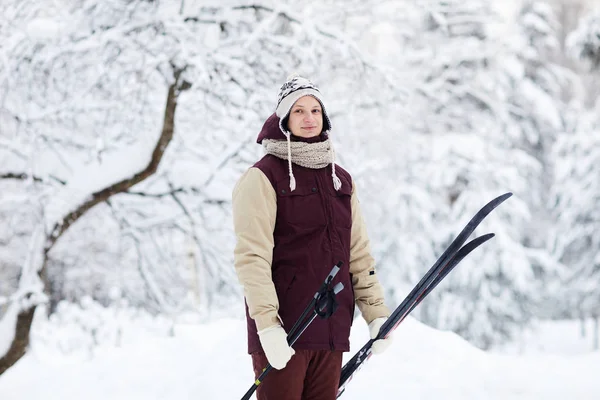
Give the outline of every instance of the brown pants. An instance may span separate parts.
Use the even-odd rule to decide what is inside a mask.
[[[257,388],[257,400],[335,400],[339,383],[342,360],[342,351],[317,350],[298,350],[283,370],[272,369]],[[263,352],[252,353],[252,360],[256,379],[268,362]]]

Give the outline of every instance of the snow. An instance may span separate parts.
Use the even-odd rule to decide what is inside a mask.
[[[506,354],[534,356],[545,354],[549,355],[562,356],[584,355],[589,353],[594,347],[594,323],[592,319],[581,321],[538,321],[529,329],[525,331],[513,342],[507,345],[498,347],[497,351]],[[582,336],[582,332],[585,332],[585,336]]]
[[[522,86],[523,94],[529,101],[532,106],[532,111],[540,120],[545,121],[550,124],[553,129],[559,131],[563,128],[563,123],[560,114],[549,96],[537,87],[530,81],[524,80],[521,84]]]
[[[75,170],[67,185],[61,187],[60,191],[53,196],[45,209],[46,223],[46,228],[49,232],[56,223],[60,223],[66,216],[91,198],[93,194],[123,180],[131,178],[146,168],[150,162],[153,150],[153,141],[147,141],[151,145],[125,147],[115,152],[104,155],[101,160],[95,160],[87,165],[78,166]]]
[[[75,171],[68,184],[60,188],[58,192],[52,196],[44,210],[45,215],[46,231],[51,231],[56,223],[60,223],[71,212],[90,199],[92,194],[122,180],[129,178],[143,170],[150,162],[152,150],[150,141],[150,145],[134,147],[126,147],[117,152],[111,153],[103,157],[101,161],[97,160],[86,165],[80,165]],[[22,296],[30,294],[30,301],[44,303],[43,285],[37,273],[43,264],[42,253],[46,238],[40,225],[32,233],[20,280],[20,295],[13,295],[13,300],[0,323],[0,356],[4,355],[8,349],[13,339],[16,322],[16,316],[21,309],[17,308],[24,305]],[[26,290],[31,289],[31,294]]]
[[[203,324],[191,320],[169,326],[168,321],[137,316],[137,322],[133,323],[134,316],[127,309],[98,312],[102,307],[89,304],[76,313],[72,307],[58,313],[64,319],[36,327],[32,349],[18,364],[0,377],[0,398],[4,400],[69,399],[103,400],[107,399],[148,400],[171,399],[239,399],[253,382],[250,358],[246,353],[245,320],[233,318],[223,319]],[[568,355],[564,334],[569,328],[565,325],[554,334],[553,326],[548,326],[537,336],[546,334],[547,344],[562,342],[561,353],[536,352],[521,356],[504,354],[487,353],[473,347],[453,333],[437,331],[409,318],[398,327],[393,345],[383,354],[373,356],[347,386],[343,399],[409,398],[426,399],[555,399],[574,398],[581,400],[598,398],[600,384],[596,376],[600,361],[600,352]],[[355,322],[351,338],[351,347],[355,352],[369,336],[366,325],[360,319]],[[119,339],[112,335],[97,336],[97,345],[91,348],[83,339],[86,325],[89,333],[103,326],[106,333],[120,331]],[[57,341],[71,341],[71,347],[57,351]],[[345,354],[345,360],[352,356],[351,352]],[[566,342],[576,345],[577,339]]]
[[[43,40],[53,40],[59,37],[61,33],[62,28],[59,23],[54,20],[47,18],[37,18],[32,20],[27,24],[26,28],[26,32],[30,38],[34,39]]]

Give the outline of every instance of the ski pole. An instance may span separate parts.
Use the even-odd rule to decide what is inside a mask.
[[[317,292],[316,292],[311,301],[304,310],[300,317],[298,318],[293,326],[288,333],[288,341],[294,334],[296,330],[305,318],[310,311],[313,310],[318,299],[327,289],[333,279],[339,271],[342,264],[341,260],[334,266]]]
[[[327,298],[321,296],[318,301],[310,318],[299,328],[297,333],[290,339],[288,337],[288,342],[290,346],[294,344],[301,335],[308,327],[314,320],[317,316],[325,314],[327,318],[333,314],[332,310],[329,308],[329,303],[327,302]],[[343,284],[341,282],[336,284],[332,290],[333,294],[336,295],[344,288]]]
[[[288,333],[287,338],[290,348],[314,320],[318,316],[325,319],[330,317],[338,306],[335,302],[335,297],[344,287],[342,283],[338,283],[332,288],[330,288],[331,282],[339,270],[342,263],[341,260],[331,271],[319,289],[315,294],[309,303]],[[268,363],[254,383],[242,398],[242,400],[249,400],[252,395],[263,381],[267,374],[274,368]],[[306,317],[312,309],[312,314],[307,320]]]

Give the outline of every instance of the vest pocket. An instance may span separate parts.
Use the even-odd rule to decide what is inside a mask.
[[[279,314],[285,324],[289,324],[289,317],[290,309],[287,299],[289,296],[290,290],[294,285],[295,281],[297,280],[296,273],[296,268],[290,265],[280,265],[272,271],[272,278],[277,294],[279,305]],[[288,329],[292,327],[289,325]]]
[[[291,287],[296,277],[296,269],[293,267],[288,265],[279,266],[273,270],[272,275],[272,279],[275,286],[277,292],[279,296],[284,296]]]
[[[352,189],[351,184],[344,179],[342,179],[342,187],[338,190],[332,189],[332,194],[331,196],[335,227],[351,228],[352,224],[352,214],[351,203]]]
[[[314,180],[298,181],[297,179],[295,191],[291,191],[289,185],[289,178],[276,182],[277,200],[277,224],[288,224],[304,228],[309,228],[322,226],[326,225],[322,202],[318,187]]]

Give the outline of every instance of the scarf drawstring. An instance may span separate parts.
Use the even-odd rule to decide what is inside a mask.
[[[294,191],[296,187],[296,182],[295,178],[293,174],[292,165],[292,158],[291,143],[290,136],[286,134],[287,140],[287,152],[288,166],[290,181],[290,191]]]
[[[333,144],[331,142],[331,156],[332,174],[333,184],[336,191],[337,191],[341,188],[342,184],[340,179],[339,178],[336,174],[335,161],[335,152],[333,148]]]

